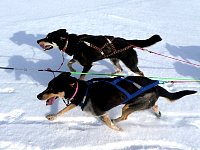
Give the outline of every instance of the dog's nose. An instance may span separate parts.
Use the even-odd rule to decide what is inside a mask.
[[[41,41],[41,39],[36,41],[38,42],[37,43],[39,44]]]
[[[42,93],[41,93],[37,95],[37,97],[40,101],[42,98]]]

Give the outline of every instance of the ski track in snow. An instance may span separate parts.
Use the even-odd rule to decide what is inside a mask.
[[[193,149],[189,147],[184,145],[185,144],[181,144],[174,142],[167,141],[163,141],[155,140],[157,141],[147,140],[146,141],[140,140],[135,140],[133,141],[123,141],[110,143],[103,145],[86,145],[78,147],[73,148],[72,146],[62,147],[61,147],[57,149],[56,148],[53,150],[79,150],[77,149],[86,150],[103,150],[106,146],[106,150],[142,150],[146,149],[151,150],[156,150],[160,149],[165,150],[191,150]],[[25,145],[21,143],[14,142],[0,141],[0,148],[2,149],[6,149],[8,146],[10,150],[11,149],[16,149],[16,147],[20,147],[20,149],[21,149],[40,150],[40,148],[39,147],[35,147],[30,144],[31,145],[27,144]]]
[[[0,113],[0,125],[7,124],[11,124],[15,121],[15,124],[25,123],[30,124],[39,124],[37,123],[44,124],[48,123],[52,124],[56,123],[60,123],[62,124],[67,123],[69,128],[71,127],[80,126],[78,129],[83,125],[88,125],[95,126],[99,127],[98,126],[103,124],[100,120],[94,117],[65,117],[57,118],[57,120],[50,122],[44,117],[30,117],[32,116],[27,117],[23,111],[21,110],[16,109],[8,113]],[[184,113],[178,114],[166,112],[163,112],[164,115],[160,118],[156,118],[153,114],[146,114],[146,113],[150,113],[148,112],[144,112],[145,114],[145,120],[140,120],[140,116],[135,118],[134,116],[128,119],[126,122],[132,122],[136,125],[149,126],[153,126],[158,127],[158,126],[162,127],[167,126],[174,126],[178,127],[185,126],[192,126],[200,129],[200,114],[196,114]]]
[[[56,128],[57,125],[65,124],[65,129],[69,131],[66,132],[75,131],[81,131],[90,130],[98,127],[104,125],[101,121],[93,117],[64,117],[60,118],[56,121],[50,122],[44,117],[36,117],[26,116],[24,112],[21,110],[16,109],[8,113],[0,113],[0,128],[5,124],[9,130],[9,126],[20,124],[23,128],[23,125],[39,125],[45,127],[51,125],[53,128],[54,124]],[[57,149],[76,150],[74,149],[91,150],[101,150],[105,148],[105,146],[107,150],[129,150],[152,149],[150,150],[156,149],[179,150],[187,149],[188,150],[193,149],[183,144],[177,143],[173,141],[159,140],[160,141],[148,140],[134,140],[132,141],[125,141],[113,142],[102,145],[84,145],[80,147],[76,147],[74,148],[70,146],[68,147],[61,147]],[[147,115],[145,120],[142,120],[138,117],[133,117],[128,119],[127,122],[134,122],[134,126],[145,127],[157,128],[174,127],[179,128],[188,126],[189,127],[200,128],[200,114],[192,114],[188,113],[182,114],[177,114],[164,112],[165,115],[159,119],[151,114]],[[10,148],[8,149],[13,149],[17,147],[21,149],[40,149],[39,147],[35,147],[31,145],[27,144],[23,145],[22,143],[4,141],[0,140],[0,148],[3,149]]]
[[[8,94],[16,92],[15,91],[15,89],[13,88],[4,88],[0,89],[0,94],[3,94],[8,93]]]
[[[54,124],[56,128],[57,125],[65,124],[65,129],[69,131],[66,132],[74,131],[81,132],[79,131],[89,130],[104,125],[102,122],[93,117],[64,117],[60,118],[56,121],[50,122],[44,117],[37,117],[25,116],[25,113],[21,110],[16,109],[8,113],[0,113],[0,127],[7,124],[7,127],[18,124],[22,126],[27,124],[28,125],[39,125],[45,127],[51,125],[53,128]],[[58,148],[58,149],[77,150],[75,149],[90,150],[101,150],[106,148],[106,150],[134,150],[149,149],[153,150],[156,149],[179,150],[192,150],[192,148],[183,144],[178,143],[173,141],[161,140],[134,140],[130,141],[124,140],[126,141],[111,142],[103,145],[85,145],[78,147],[67,146]],[[151,114],[146,117],[145,121],[138,122],[141,118],[129,118],[126,122],[134,122],[134,126],[147,127],[157,128],[174,127],[179,128],[187,126],[198,128],[200,129],[200,114],[191,114],[187,113],[183,114],[177,114],[164,112],[165,115],[159,119]],[[14,149],[17,147],[21,149],[41,149],[38,147],[34,147],[33,145],[25,144],[9,141],[4,141],[0,140],[0,148],[3,149],[9,148],[10,149]],[[125,131],[122,131],[122,135],[123,133]]]

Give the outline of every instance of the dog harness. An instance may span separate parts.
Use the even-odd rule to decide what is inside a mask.
[[[121,103],[124,104],[128,102],[128,101],[143,93],[148,90],[158,85],[159,83],[159,81],[156,81],[143,87],[138,84],[137,83],[132,81],[125,78],[119,78],[111,82],[106,81],[106,82],[111,84],[116,87],[122,92],[126,95],[127,99],[126,99]],[[123,88],[116,84],[122,80],[124,80],[136,86],[138,89],[137,91],[131,94],[128,92]]]
[[[93,80],[89,82],[88,83],[87,89],[84,97],[82,102],[79,105],[83,111],[85,104],[86,106],[88,91],[89,85],[96,82],[105,82],[110,84],[114,86],[119,90],[126,95],[126,99],[120,104],[124,104],[126,103],[137,96],[158,85],[159,83],[159,82],[157,79],[156,81],[152,83],[142,87],[142,86],[133,81],[127,79],[123,77],[119,77],[112,81],[100,80]],[[128,92],[123,88],[116,83],[118,83],[123,80],[124,80],[130,83],[136,87],[137,87],[138,90],[135,92],[131,94]]]
[[[91,43],[81,39],[80,42],[82,42],[88,46],[100,52],[102,56],[104,56],[106,58],[116,54],[127,50],[134,47],[133,45],[130,45],[120,49],[116,49],[113,43],[114,38],[115,40],[114,36],[112,39],[110,39],[106,37],[105,37],[107,41],[102,47],[95,46],[95,45]],[[103,50],[105,48],[106,48],[110,50],[112,52],[108,54],[105,54]]]

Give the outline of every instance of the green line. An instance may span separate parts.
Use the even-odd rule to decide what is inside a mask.
[[[147,77],[153,79],[157,80],[155,79],[160,79],[164,81],[189,81],[196,82],[200,82],[200,79],[186,78],[174,78],[160,77]]]
[[[172,81],[178,81],[193,82],[200,82],[200,79],[186,78],[176,78],[160,77],[150,77],[146,76],[149,78],[154,80],[167,81],[165,82],[169,81],[167,82]],[[90,75],[105,76],[112,76],[114,77],[119,76],[130,76],[127,74],[116,74],[100,73],[90,72],[86,73],[78,72],[69,72],[72,74],[79,75],[81,74],[86,75]],[[34,69],[20,68],[3,67],[2,67],[0,67],[0,69],[4,69],[19,70],[27,71],[30,70],[41,71],[54,72],[58,72],[62,73],[63,72],[68,72],[66,71],[62,71],[46,70],[38,70]]]
[[[155,80],[170,81],[187,81],[196,82],[200,82],[200,79],[186,78],[177,78],[163,77],[150,77],[146,76],[149,78]],[[80,75],[80,74],[89,75],[94,75],[109,76],[129,76],[126,74],[111,74],[97,73],[90,72],[86,73],[78,72],[71,72],[71,74],[75,74]]]

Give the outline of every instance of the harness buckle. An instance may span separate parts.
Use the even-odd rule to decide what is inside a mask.
[[[69,106],[70,104],[70,100],[69,99],[63,99],[65,98],[62,99],[66,106]],[[67,100],[67,102],[65,101]]]

